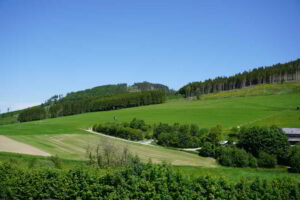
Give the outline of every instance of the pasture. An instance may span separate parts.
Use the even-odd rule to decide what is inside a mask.
[[[154,163],[159,163],[164,162],[176,165],[206,166],[207,167],[216,167],[216,161],[211,158],[204,158],[194,154],[171,149],[165,148],[158,146],[147,145],[139,144],[128,142],[106,137],[101,135],[87,134],[53,134],[49,135],[23,135],[11,136],[9,137],[20,142],[26,143],[41,149],[53,155],[57,155],[62,158],[68,159],[83,160],[88,158],[86,152],[89,147],[95,150],[98,145],[100,145],[100,150],[106,144],[110,143],[114,146],[121,152],[124,147],[128,148],[129,152],[140,157],[142,161],[147,162],[150,160]]]
[[[89,128],[96,123],[102,123],[114,121],[114,117],[118,121],[130,121],[135,117],[139,119],[143,119],[148,124],[157,124],[161,122],[168,123],[193,123],[197,124],[202,128],[209,128],[220,124],[227,130],[235,126],[250,125],[254,124],[261,125],[276,125],[280,127],[300,127],[300,111],[296,110],[300,103],[299,83],[287,83],[285,84],[276,84],[259,86],[233,91],[218,93],[212,98],[212,94],[205,96],[200,100],[174,99],[161,104],[110,111],[88,113],[45,120],[22,123],[18,123],[0,126],[0,135],[4,135],[16,141],[28,144],[45,152],[68,159],[86,159],[86,149],[89,145],[95,148],[99,144],[104,140],[101,136],[91,134],[83,130]],[[151,158],[153,162],[160,162],[165,161],[177,165],[183,165],[213,167],[216,166],[215,160],[203,158],[194,154],[179,151],[155,146],[150,146],[128,143],[109,139],[109,142],[113,143],[120,147],[127,146],[133,154],[138,154],[143,161],[147,161]],[[245,90],[253,92],[245,92]]]
[[[161,122],[170,123],[193,123],[197,124],[202,128],[209,128],[217,125],[221,125],[226,129],[236,126],[255,124],[264,125],[276,125],[280,127],[291,127],[300,128],[300,111],[296,110],[300,103],[300,93],[290,93],[284,94],[225,98],[201,100],[191,100],[181,99],[168,101],[167,103],[147,106],[123,109],[119,110],[88,113],[38,121],[5,125],[0,126],[0,135],[24,135],[47,134],[80,134],[85,133],[80,129],[86,129],[97,123],[112,122],[115,116],[118,121],[130,121],[135,117],[139,119],[143,119],[147,124],[153,124]]]

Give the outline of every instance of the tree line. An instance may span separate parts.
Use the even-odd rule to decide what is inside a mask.
[[[125,123],[127,122],[121,123],[113,123],[99,124],[95,124],[93,127],[93,131],[94,131],[112,136],[121,138],[129,140],[133,140],[135,141],[142,140],[146,138],[150,138],[149,132],[150,128],[150,126],[146,125],[144,121],[135,118],[129,123]]]
[[[250,71],[246,71],[229,77],[218,77],[214,79],[210,79],[203,81],[190,83],[180,88],[178,92],[186,97],[198,96],[204,94],[213,93],[217,92],[243,88],[249,86],[268,83],[281,83],[287,81],[300,81],[300,59],[296,59],[298,60],[293,61],[283,64],[278,64],[266,67],[262,67],[256,68]]]
[[[127,83],[116,84],[104,85],[88,89],[75,92],[71,92],[69,93],[64,97],[61,95],[55,95],[46,101],[45,104],[48,104],[52,102],[61,101],[74,101],[81,100],[93,97],[108,96],[112,96],[120,94],[128,93],[134,91],[141,91],[160,90],[164,90],[166,93],[169,92],[169,88],[166,86],[161,84],[157,84],[144,81],[145,82],[135,83],[131,86],[126,84]]]
[[[92,97],[84,99],[74,100],[68,100],[53,102],[48,105],[42,105],[26,109],[21,112],[18,118],[19,122],[23,122],[37,120],[48,118],[53,118],[57,117],[97,111],[105,111],[125,108],[155,104],[159,104],[165,102],[165,92],[160,90],[156,90],[152,91],[147,91],[128,93],[120,94],[111,96],[97,97]]]

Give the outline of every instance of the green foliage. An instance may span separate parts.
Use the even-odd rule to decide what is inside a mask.
[[[52,156],[49,158],[52,163],[53,161],[54,166],[59,169],[63,168],[62,167],[62,162],[60,158],[56,155],[57,156]]]
[[[126,93],[128,92],[127,88],[127,84],[119,84],[115,85],[106,85],[100,86],[85,90],[74,92],[68,93],[63,99],[63,101],[76,101],[93,97],[98,97],[109,96]]]
[[[283,199],[296,200],[300,198],[300,184],[289,179],[275,179],[269,182],[259,178],[253,181],[246,181],[242,180],[235,184],[230,183],[222,179],[217,179],[209,177],[200,177],[196,179],[187,179],[177,172],[170,166],[164,165],[143,164],[138,162],[134,162],[123,170],[110,173],[103,175],[96,172],[91,173],[84,168],[75,168],[68,171],[53,169],[27,170],[13,167],[9,164],[0,164],[0,198],[5,199],[78,199],[86,200],[91,199],[170,199],[199,199],[203,200],[208,199],[222,199],[226,200],[239,199],[263,199],[267,200],[276,199]]]
[[[209,79],[202,82],[193,82],[186,85],[182,87],[179,91],[180,94],[185,95],[185,97],[198,96],[205,94],[214,93],[222,91],[226,91],[236,89],[244,88],[248,86],[254,85],[258,85],[266,83],[282,83],[286,81],[292,81],[299,80],[297,74],[300,70],[300,59],[282,64],[277,64],[272,66],[256,68],[251,71],[247,72],[247,71],[228,77],[218,77],[214,79]]]
[[[261,167],[270,168],[274,168],[276,166],[277,162],[276,156],[274,156],[264,152],[260,152],[258,158],[258,166]]]
[[[163,90],[167,92],[169,91],[169,88],[166,86],[162,84],[157,84],[144,81],[145,82],[135,83],[129,88],[134,89],[135,89],[143,91],[156,90]]]
[[[50,105],[47,105],[47,114],[46,111],[46,107],[40,106],[29,108],[21,112],[19,116],[19,121],[23,122],[44,119],[48,116],[54,118],[60,116],[64,116],[97,111],[103,111],[119,109],[133,107],[141,106],[153,104],[159,104],[165,102],[165,92],[156,90],[157,91],[148,91],[129,93],[118,94],[113,96],[98,96],[86,98],[77,98],[70,100],[67,98]]]
[[[207,139],[211,142],[216,145],[218,145],[223,138],[222,127],[221,125],[217,125],[216,127],[211,128]]]
[[[260,152],[262,151],[272,155],[275,155],[277,158],[282,160],[286,158],[288,154],[289,150],[289,145],[287,136],[286,136],[280,128],[274,127],[266,128],[268,127],[259,127],[255,126],[255,127],[246,128],[242,128],[239,138],[238,146],[253,154],[253,155],[257,157]]]
[[[210,142],[205,142],[202,146],[200,150],[199,151],[199,155],[205,157],[211,157],[216,158],[217,149],[218,147],[214,144]]]
[[[255,158],[250,154],[248,154],[245,150],[236,148],[232,147],[234,148],[227,147],[229,148],[223,148],[223,149],[219,157],[217,158],[219,163],[224,166],[241,167],[255,167],[257,166]]]
[[[123,123],[111,123],[101,124],[97,124],[93,126],[93,131],[113,136],[130,140],[143,140],[148,134],[148,130],[149,126],[145,124],[146,123],[142,120],[138,120],[135,118],[129,123],[131,124]]]
[[[300,146],[296,146],[292,148],[292,150],[289,160],[289,164],[291,168],[289,170],[292,172],[300,173]]]
[[[150,127],[145,124],[144,120],[139,120],[135,118],[130,122],[130,125],[129,123],[130,128],[137,129],[144,131],[148,131]]]
[[[188,125],[186,124],[181,125],[178,123],[176,123],[172,125],[161,123],[160,124],[154,127],[154,133],[153,135],[159,145],[182,148],[195,148],[200,147],[204,140],[205,140],[204,136],[200,132],[199,126],[195,124]]]
[[[128,147],[123,147],[122,151],[119,147],[118,147],[114,145],[114,144],[107,141],[104,141],[95,148],[97,149],[92,149],[88,148],[86,152],[89,160],[89,165],[95,165],[100,168],[107,168],[107,169],[111,168],[115,168],[122,167],[130,165],[134,163],[139,163],[140,161],[139,157],[137,155],[133,156],[129,151]]]
[[[30,108],[24,110],[19,114],[18,119],[21,122],[32,121],[44,119],[46,118],[46,113],[45,109],[41,106],[38,106]]]
[[[257,160],[252,154],[248,153],[249,163],[249,167],[253,168],[257,168],[258,166],[258,161]]]

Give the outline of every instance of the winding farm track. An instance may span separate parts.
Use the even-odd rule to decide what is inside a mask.
[[[108,135],[93,131],[92,129],[81,129],[83,130],[93,134],[99,135],[113,139],[114,139],[127,142],[129,143],[133,143],[147,145],[154,146],[150,144],[154,141],[153,139],[141,141],[133,141],[120,138]]]
[[[99,135],[110,138],[118,140],[123,141],[130,143],[142,144],[144,145],[155,146],[150,143],[154,142],[154,140],[153,139],[140,141],[133,141],[120,138],[108,135],[93,131],[92,129],[83,129],[83,130],[93,134]],[[200,147],[196,148],[178,148],[178,150],[181,150],[191,152],[196,152],[196,153],[202,148]]]
[[[33,147],[27,144],[22,143],[9,138],[10,137],[2,136],[0,134],[0,152],[9,152],[27,154],[34,155],[47,156],[51,156],[51,154],[45,152],[40,150],[40,149]]]

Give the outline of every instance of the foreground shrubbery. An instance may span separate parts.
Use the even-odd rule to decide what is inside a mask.
[[[80,199],[84,200],[93,199],[108,199],[112,200],[123,199],[145,199],[149,200],[154,199],[158,200],[163,199],[173,200],[182,199],[198,200],[213,199],[226,199],[230,200],[235,199],[239,200],[246,199],[267,199],[295,200],[300,199],[300,184],[289,179],[275,179],[269,182],[259,179],[252,181],[241,181],[235,184],[232,184],[222,179],[216,179],[208,177],[202,177],[195,179],[188,179],[184,177],[179,173],[173,170],[171,166],[162,165],[144,164],[136,162],[119,171],[112,172],[105,175],[95,172],[91,173],[85,168],[80,169],[76,168],[68,171],[53,169],[45,169],[33,170],[23,169],[7,164],[0,164],[0,199],[46,199],[50,198],[57,199]]]

